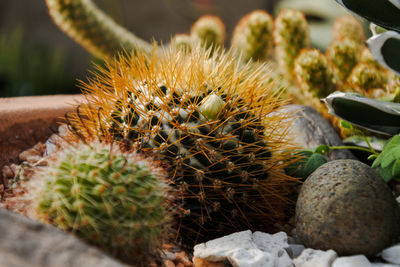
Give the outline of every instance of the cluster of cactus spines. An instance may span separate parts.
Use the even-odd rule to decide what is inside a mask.
[[[190,53],[164,51],[156,57],[147,57],[138,53],[136,59],[130,58],[113,62],[107,72],[83,86],[91,93],[87,95],[92,110],[85,108],[71,120],[72,128],[82,136],[111,134],[115,139],[128,140],[138,146],[143,152],[156,154],[163,162],[169,162],[169,183],[174,185],[183,204],[180,221],[180,235],[185,243],[190,243],[245,229],[259,229],[259,225],[268,226],[272,222],[284,218],[291,191],[297,180],[287,176],[280,171],[288,157],[288,153],[278,153],[284,146],[285,113],[274,112],[283,104],[269,82],[269,74],[265,72],[265,66],[253,64],[242,65],[234,59],[234,52],[216,53],[206,52],[200,48],[196,48]],[[99,113],[94,111],[100,107]]]
[[[223,46],[226,36],[226,29],[224,24],[219,17],[210,15],[206,15],[199,18],[192,26],[190,31],[190,35],[194,43],[198,43],[202,46],[208,49],[213,46],[214,47]]]
[[[232,39],[231,43],[231,47],[239,50],[242,54],[243,59],[247,61],[251,59],[256,60],[266,60],[270,56],[272,52],[273,42],[272,34],[274,25],[272,17],[266,12],[262,10],[257,10],[248,14],[241,19],[235,28]]]
[[[29,192],[32,203],[32,208],[36,213],[37,218],[67,231],[71,231],[83,239],[106,250],[113,255],[136,266],[146,266],[146,259],[156,256],[165,238],[170,216],[166,213],[166,206],[170,200],[165,172],[156,161],[146,158],[134,152],[123,152],[115,142],[110,144],[94,141],[89,144],[79,143],[67,148],[57,157],[49,161],[49,165],[39,173],[44,178],[39,180],[42,184]]]
[[[357,65],[360,60],[362,50],[362,46],[358,43],[352,40],[353,39],[343,38],[344,39],[337,40],[331,43],[331,45],[327,48],[326,52],[326,56],[332,68],[335,78],[338,83],[342,84],[344,83],[354,67]]]
[[[303,49],[300,53],[295,62],[294,71],[298,83],[302,90],[306,93],[311,93],[315,97],[321,98],[326,96],[334,91],[336,87],[336,83],[329,64],[325,56],[317,49]]]
[[[304,14],[299,11],[291,9],[283,9],[278,15],[275,20],[275,28],[273,33],[276,52],[276,58],[280,72],[290,80],[294,79],[293,78],[294,61],[300,52],[300,50],[310,46],[310,39],[309,26],[305,18]]]
[[[362,25],[357,19],[350,15],[346,14],[341,16],[336,19],[333,25],[332,32],[333,30],[333,40],[341,40],[346,38],[354,41],[359,44],[363,44],[366,40],[364,29]]]
[[[49,9],[50,14],[57,25],[71,37],[79,43],[91,53],[97,57],[102,59],[112,57],[119,51],[124,49],[128,50],[136,50],[147,51],[151,50],[151,45],[147,42],[139,38],[118,24],[110,17],[103,12],[90,0],[45,0]]]

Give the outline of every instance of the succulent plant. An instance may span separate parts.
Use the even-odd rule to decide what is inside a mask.
[[[301,49],[309,47],[310,45],[309,29],[308,24],[302,12],[291,9],[283,9],[275,19],[274,40],[276,48],[276,59],[281,73],[290,80],[293,79],[294,62]]]
[[[360,60],[362,49],[361,43],[358,43],[348,38],[344,38],[333,42],[327,49],[326,53],[326,57],[330,64],[332,68],[336,81],[341,84],[345,83],[346,80],[355,66],[357,65]]]
[[[215,47],[222,46],[225,40],[226,36],[226,32],[224,23],[216,16],[207,15],[199,18],[192,26],[190,31],[190,35],[193,41],[199,44],[207,49],[211,47]]]
[[[399,5],[398,1],[389,0],[385,0],[377,2],[375,1],[364,1],[361,6],[358,0],[335,0],[340,4],[351,11],[365,18],[375,25],[382,27],[384,31],[373,36],[367,41],[372,53],[377,61],[386,67],[400,75],[399,53],[398,53],[400,45],[400,25],[398,22],[400,18]]]
[[[319,50],[315,49],[306,49],[302,50],[298,57],[296,58],[294,66],[294,72],[299,85],[304,91],[306,93],[311,93],[312,95],[320,98],[326,96],[335,90],[336,86],[332,71],[325,57]]]
[[[167,192],[168,187],[165,182],[165,173],[158,163],[133,152],[122,152],[116,143],[108,144],[95,141],[88,144],[80,143],[71,146],[62,151],[60,155],[49,161],[49,165],[37,175],[42,175],[41,184],[29,192],[37,218],[45,222],[51,223],[64,230],[71,231],[83,239],[106,250],[111,254],[137,266],[146,266],[147,259],[156,255],[156,250],[161,247],[169,217],[165,209],[168,197]]]
[[[147,56],[137,52],[136,59],[131,56],[109,64],[109,70],[104,70],[83,87],[90,93],[85,96],[89,99],[88,106],[81,108],[79,113],[71,117],[71,126],[80,136],[109,135],[116,139],[126,140],[138,146],[143,152],[155,154],[161,160],[170,164],[169,181],[178,191],[178,198],[183,202],[180,221],[180,231],[185,243],[191,243],[242,229],[259,229],[284,218],[293,186],[298,181],[281,172],[290,153],[283,153],[284,139],[282,134],[286,126],[283,113],[271,112],[278,109],[283,103],[278,96],[279,92],[273,91],[269,76],[264,65],[259,66],[252,64],[242,65],[233,58],[234,52],[206,52],[200,48],[195,48],[191,53],[177,52],[164,49],[162,54]]]
[[[251,59],[256,60],[265,60],[272,54],[273,42],[272,34],[274,25],[272,17],[266,12],[262,10],[256,10],[241,18],[241,19],[236,26],[233,35],[231,43],[231,47],[239,50],[242,54],[243,58],[247,61]]]
[[[110,17],[103,12],[90,0],[46,0],[47,5],[51,16],[56,24],[65,32],[84,47],[91,53],[97,57],[102,58],[108,58],[113,56],[119,51],[124,49],[128,50],[133,50],[150,51],[152,47],[148,42],[139,38],[118,24]]]
[[[364,43],[366,39],[364,30],[362,25],[357,19],[352,16],[348,14],[339,17],[335,19],[334,23],[332,28],[333,38],[334,41],[338,41],[344,39],[349,39],[354,41],[355,43],[360,44]]]

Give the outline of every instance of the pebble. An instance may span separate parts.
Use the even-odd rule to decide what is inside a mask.
[[[295,258],[293,261],[295,267],[331,267],[332,262],[337,258],[337,254],[335,251],[331,250],[324,251],[307,248],[307,249],[303,250],[299,257]]]
[[[228,260],[233,266],[248,267],[289,267],[293,266],[292,261],[286,250],[289,246],[287,242],[288,238],[285,232],[280,232],[272,235],[267,233],[257,232],[253,233],[249,230],[247,230],[226,236],[197,245],[194,248],[194,256],[200,258],[210,261],[218,262],[219,261]]]
[[[395,264],[379,263],[371,263],[372,267],[400,267],[400,265]]]
[[[385,249],[382,251],[381,256],[384,260],[390,263],[397,264],[399,264],[400,266],[400,243]]]
[[[366,256],[362,255],[355,255],[353,256],[339,257],[333,262],[332,267],[372,267],[372,265],[369,261]]]
[[[365,164],[354,160],[337,160],[326,163],[313,172],[302,185],[298,198],[296,208],[296,233],[301,243],[308,247],[323,250],[333,249],[341,256],[348,256],[361,254],[372,257],[392,244],[400,234],[400,209],[390,189],[377,172]]]
[[[305,251],[305,246],[301,244],[289,244],[289,248],[288,246],[287,251],[291,258],[295,258],[299,256],[303,251],[304,249]]]

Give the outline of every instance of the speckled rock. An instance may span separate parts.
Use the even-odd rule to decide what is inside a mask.
[[[288,135],[292,140],[293,143],[302,148],[307,149],[313,149],[323,144],[330,146],[339,146],[343,145],[341,139],[330,124],[312,107],[299,105],[287,105],[282,110],[291,114],[288,120],[292,120]],[[327,158],[328,160],[347,159],[356,159],[349,150],[345,149],[339,150],[332,150],[328,153]]]
[[[27,266],[32,267],[79,267],[84,266],[107,267],[129,267],[117,261],[108,256],[101,251],[88,245],[72,235],[64,232],[52,226],[42,224],[6,210],[0,209],[0,230],[1,234],[0,243],[0,266],[15,267]]]
[[[353,160],[336,160],[324,164],[311,174],[302,186],[298,199],[296,209],[296,232],[300,241],[307,247],[324,250],[333,249],[340,255],[346,255],[363,254],[371,257],[391,245],[400,234],[400,210],[390,189],[376,171],[361,162]]]

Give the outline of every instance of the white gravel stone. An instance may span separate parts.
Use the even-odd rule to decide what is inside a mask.
[[[237,249],[239,250],[234,250],[229,253],[230,254],[228,258],[229,262],[235,267],[279,267],[276,264],[276,260],[270,253],[264,252],[258,249]]]
[[[335,251],[331,250],[326,251],[318,250],[308,248],[304,250],[303,250],[299,257],[298,257],[293,260],[294,266],[299,267],[331,267],[332,262],[337,258],[337,254]]]
[[[288,254],[292,257],[290,258],[295,258],[299,256],[303,251],[304,249],[305,251],[305,246],[301,244],[289,244],[289,246],[287,250]]]
[[[400,267],[400,265],[395,264],[381,263],[371,263],[372,267]]]
[[[369,261],[366,256],[362,255],[355,255],[353,256],[339,257],[333,262],[332,267],[372,267],[372,265]]]
[[[199,244],[194,247],[194,256],[203,259],[210,261],[222,261],[226,259],[230,252],[240,249],[246,250],[247,249],[257,249],[256,245],[252,239],[252,233],[250,230],[235,233],[216,239],[203,243]]]
[[[381,253],[381,257],[386,261],[390,263],[396,264],[400,264],[400,243],[383,250]]]
[[[239,232],[200,244],[196,245],[194,248],[194,256],[200,258],[210,261],[220,261],[227,260],[235,267],[292,267],[293,265],[292,261],[286,250],[289,246],[287,240],[288,238],[285,232],[280,232],[272,235],[260,232],[256,232],[252,234],[250,230],[247,231]]]

